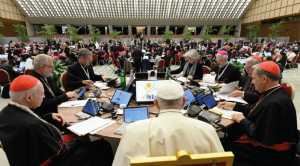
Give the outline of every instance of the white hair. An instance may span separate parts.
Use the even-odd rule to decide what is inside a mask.
[[[166,100],[159,97],[157,97],[158,103],[159,105],[164,107],[173,108],[181,107],[183,100],[183,96],[177,99],[171,100]]]
[[[194,49],[192,49],[188,51],[184,54],[185,57],[190,58],[196,61],[200,58],[200,56],[198,52]]]
[[[224,60],[228,60],[228,55],[219,54],[217,53],[216,57],[221,57],[222,56]]]
[[[37,83],[35,86],[31,88],[24,91],[17,92],[11,91],[9,91],[9,96],[10,94],[11,101],[16,102],[24,100],[26,95],[29,94],[36,95],[36,93],[38,88],[37,84],[38,85]]]
[[[39,69],[40,65],[49,65],[49,60],[53,60],[53,58],[48,55],[42,54],[37,55],[34,59],[33,65],[33,69],[36,71]]]
[[[254,58],[249,57],[249,58],[246,59],[246,63],[251,62],[249,61],[253,62],[253,65],[260,64],[262,62]]]
[[[273,51],[275,52],[279,52],[279,49],[278,48]]]

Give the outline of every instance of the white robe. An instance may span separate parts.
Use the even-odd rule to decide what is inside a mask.
[[[176,155],[177,152],[181,150],[187,150],[191,154],[209,153],[218,152],[225,152],[222,146],[215,130],[211,125],[201,121],[183,116],[180,110],[170,109],[160,111],[159,117],[136,122],[127,126],[121,140],[114,159],[113,166],[130,166],[130,159],[133,158],[149,157],[162,156]]]

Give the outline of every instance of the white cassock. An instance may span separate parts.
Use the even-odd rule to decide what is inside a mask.
[[[136,122],[133,123],[127,126],[121,140],[114,159],[113,166],[130,166],[130,158],[136,158],[162,156],[176,155],[177,152],[181,150],[187,150],[191,154],[209,153],[218,152],[224,152],[224,151],[217,134],[215,130],[211,125],[201,121],[183,116],[180,110],[172,109],[161,110],[158,118],[153,118]]]

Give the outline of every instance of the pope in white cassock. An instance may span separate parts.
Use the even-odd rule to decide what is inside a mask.
[[[177,152],[181,150],[186,150],[191,154],[209,153],[218,152],[225,152],[222,146],[215,130],[211,125],[201,121],[183,116],[181,111],[187,99],[184,96],[183,88],[176,82],[172,80],[168,80],[160,85],[157,90],[157,98],[154,102],[160,112],[158,117],[135,122],[127,126],[121,140],[114,159],[113,166],[129,166],[131,157],[132,158],[153,157],[160,156],[176,155]]]

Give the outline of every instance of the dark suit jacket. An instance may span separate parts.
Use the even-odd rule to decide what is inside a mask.
[[[56,85],[52,80],[50,77],[48,77],[46,78],[49,85],[55,97],[53,97],[51,93],[48,89],[46,85],[44,80],[41,79],[45,77],[43,77],[35,71],[31,71],[30,75],[37,78],[43,85],[44,89],[45,99],[44,97],[42,104],[41,102],[41,106],[33,110],[34,112],[40,116],[53,112],[53,113],[57,113],[58,111],[57,109],[59,104],[60,104],[63,102],[68,101],[68,96],[67,98],[66,92],[63,91],[58,87]]]
[[[21,54],[20,50],[17,50],[17,49],[13,51],[12,50],[8,50],[6,51],[8,54],[8,60],[12,60],[14,55],[18,55],[18,57],[20,53]]]
[[[44,48],[43,52],[45,53],[43,54],[47,54],[49,50],[49,45],[46,45]]]
[[[96,81],[102,81],[102,75],[97,75],[94,73],[92,65],[90,65],[84,68],[88,68],[90,79],[87,76],[83,70],[81,66],[79,61],[69,67],[67,73],[69,73],[77,77],[83,79],[81,80],[80,80],[71,76],[72,75],[67,74],[66,80],[67,82],[67,87],[71,88],[71,90],[74,90],[80,87],[84,86],[86,85],[82,84],[82,80],[91,80],[95,82]]]
[[[2,69],[6,71],[9,75],[10,80],[11,82],[17,77],[20,75],[20,72],[15,71],[11,65],[8,65],[4,63],[0,63],[0,69]]]

